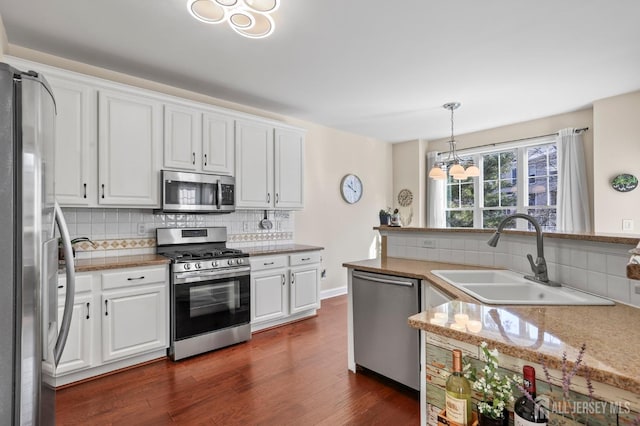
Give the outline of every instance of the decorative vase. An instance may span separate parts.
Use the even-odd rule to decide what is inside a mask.
[[[380,215],[380,225],[389,225],[389,222],[390,216],[386,215]]]
[[[495,419],[487,416],[479,412],[478,413],[478,426],[509,426],[509,412],[505,409],[502,414],[502,418]]]

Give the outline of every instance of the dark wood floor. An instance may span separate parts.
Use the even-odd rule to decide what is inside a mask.
[[[164,360],[57,391],[57,425],[166,425],[256,424],[267,425],[360,425],[419,425],[419,404],[415,395],[365,374],[354,374],[347,371],[346,336],[346,296],[324,300],[317,317],[257,334],[249,342],[177,362]]]

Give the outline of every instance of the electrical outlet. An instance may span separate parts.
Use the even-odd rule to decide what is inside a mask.
[[[436,248],[436,241],[433,239],[423,239],[421,243],[421,247],[426,248]]]
[[[636,284],[635,287],[635,294],[639,294],[640,296],[640,284]]]
[[[631,219],[623,219],[622,224],[622,230],[625,231],[633,231],[634,227],[634,221]]]
[[[146,233],[146,227],[145,223],[138,223],[137,226],[137,231],[138,235],[145,235]]]
[[[249,232],[250,230],[250,222],[246,221],[244,222],[243,223],[243,232]]]

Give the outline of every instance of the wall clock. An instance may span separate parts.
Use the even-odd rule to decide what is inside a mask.
[[[347,203],[352,204],[357,203],[361,198],[363,194],[363,186],[361,181],[359,177],[354,174],[348,174],[343,177],[341,181],[340,188],[341,194],[343,198]]]
[[[412,192],[408,189],[403,189],[399,192],[398,197],[398,202],[401,207],[407,207],[411,205],[412,203],[413,197]]]

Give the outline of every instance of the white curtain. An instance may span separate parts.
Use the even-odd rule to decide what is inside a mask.
[[[434,228],[446,228],[445,213],[445,186],[446,180],[435,180],[427,177],[427,227]],[[437,152],[427,152],[427,175],[436,162],[437,156]]]
[[[581,133],[576,134],[573,128],[561,129],[557,138],[558,160],[557,222],[557,231],[571,233],[591,233],[589,198],[583,143]]]

